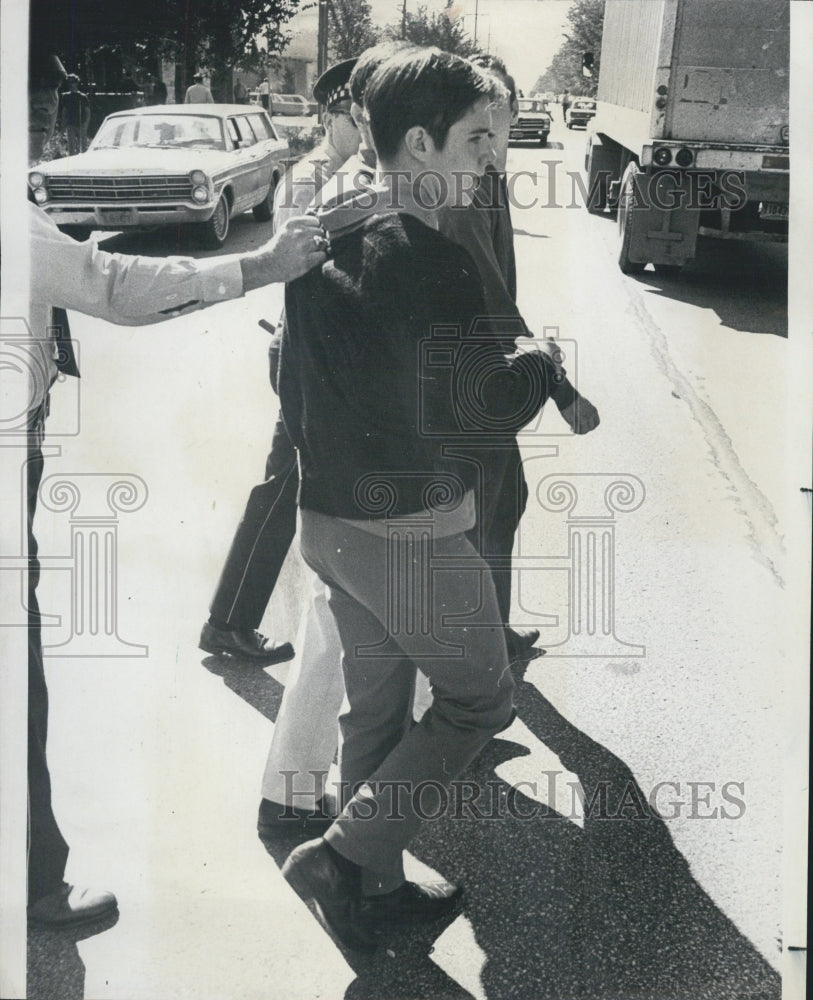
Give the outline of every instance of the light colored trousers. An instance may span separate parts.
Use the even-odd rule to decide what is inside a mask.
[[[341,641],[346,700],[340,716],[341,737],[340,769],[343,789],[344,810],[324,836],[333,848],[362,867],[364,891],[390,892],[404,881],[402,854],[429,811],[435,812],[450,782],[470,763],[491,737],[509,725],[513,717],[513,684],[502,627],[477,625],[477,621],[500,622],[498,607],[489,567],[462,533],[432,539],[430,526],[398,527],[387,538],[338,519],[302,509],[301,544],[303,557],[328,587],[328,604],[335,618]],[[418,724],[411,725],[411,709],[417,664],[430,680],[434,700]]]

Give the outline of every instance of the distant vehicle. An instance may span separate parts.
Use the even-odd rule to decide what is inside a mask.
[[[596,102],[594,99],[582,98],[575,98],[567,109],[565,116],[565,125],[570,129],[577,125],[586,127],[588,123],[596,114]]]
[[[284,171],[284,160],[290,155],[287,142],[279,138],[266,111],[253,105],[156,105],[112,114],[105,119],[86,153],[39,164],[29,172],[28,180],[34,199],[64,231],[81,240],[93,230],[114,230],[192,223],[207,248],[216,249],[225,244],[231,217],[252,208],[255,219],[264,223],[272,218],[274,190]]]
[[[546,108],[546,102],[542,100],[521,98],[518,102],[519,108],[517,118],[510,126],[509,140],[533,140],[538,142],[540,146],[546,145],[551,127],[551,117]]]
[[[319,105],[314,106],[305,98],[298,94],[287,94],[271,93],[270,98],[270,110],[272,114],[288,116],[308,116],[314,113],[317,109]]]
[[[589,188],[588,209],[596,214],[617,206],[618,267],[625,273],[639,273],[650,263],[661,272],[673,273],[695,257],[698,237],[787,242],[789,221],[789,150],[790,4],[785,0],[740,0],[736,3],[710,3],[698,0],[606,0],[598,91],[599,113],[591,124],[586,161]]]

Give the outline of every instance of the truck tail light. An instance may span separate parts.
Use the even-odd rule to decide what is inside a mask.
[[[672,151],[667,147],[657,147],[653,154],[653,162],[659,166],[664,167],[670,164],[672,159]]]
[[[686,147],[682,147],[676,154],[675,159],[677,164],[682,167],[689,167],[693,161],[694,157],[693,151]]]

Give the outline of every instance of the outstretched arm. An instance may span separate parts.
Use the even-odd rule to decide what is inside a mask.
[[[325,261],[323,234],[316,218],[291,219],[265,246],[254,252],[198,260],[186,257],[153,258],[105,253],[92,242],[80,243],[61,233],[41,210],[31,205],[31,298],[33,302],[71,309],[124,325],[145,325],[155,323],[223,301],[239,297],[249,290],[273,283],[292,280]]]

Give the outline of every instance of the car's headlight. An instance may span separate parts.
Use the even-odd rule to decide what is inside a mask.
[[[192,190],[192,196],[193,200],[199,203],[204,203],[209,200],[209,188],[198,184]]]
[[[208,177],[202,170],[194,170],[189,174],[192,185],[196,187],[201,186],[205,187],[208,183]]]
[[[30,186],[35,189],[38,188],[43,187],[45,183],[45,178],[43,174],[39,172],[31,172],[28,178]]]
[[[47,190],[43,187],[39,187],[34,189],[33,195],[35,200],[37,204],[43,204],[48,200],[49,196]]]

